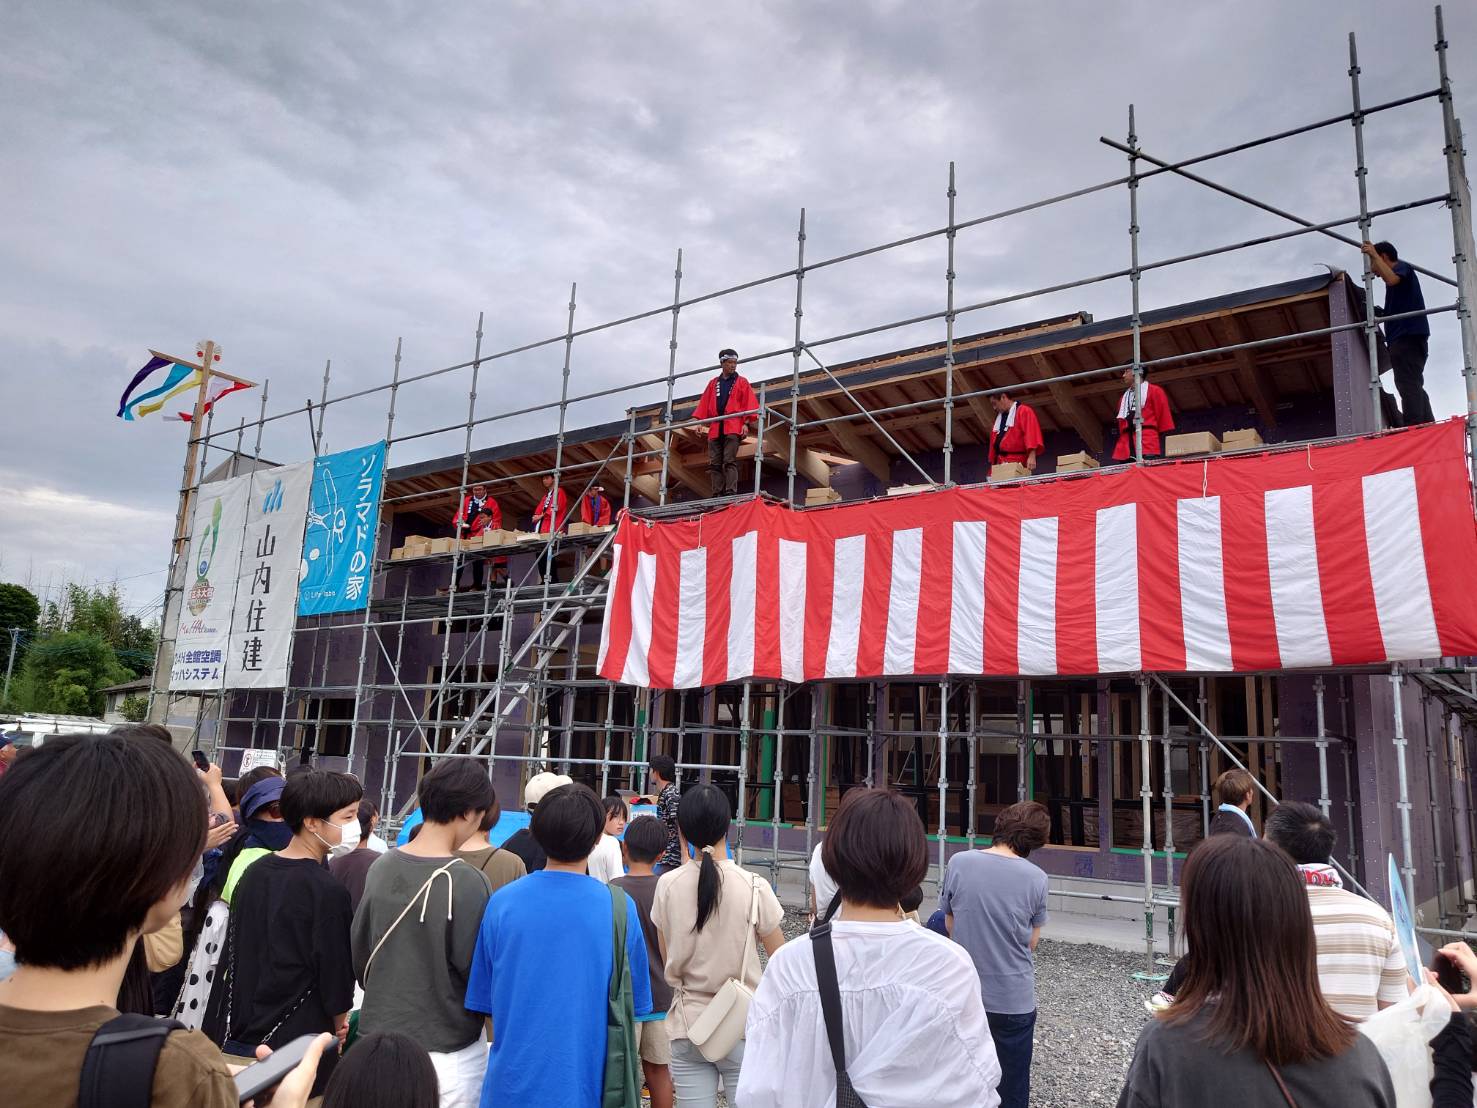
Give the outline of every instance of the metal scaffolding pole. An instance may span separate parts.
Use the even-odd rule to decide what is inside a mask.
[[[1437,790],[1436,751],[1431,739],[1429,714],[1430,694],[1423,688],[1421,694],[1422,743],[1425,749],[1428,806],[1431,825],[1436,881],[1437,912],[1443,927],[1448,925],[1445,897],[1446,879],[1446,867]]]
[[[1447,51],[1442,6],[1437,4],[1435,11],[1440,102],[1442,113],[1445,158],[1448,176],[1449,207],[1451,216],[1455,265],[1458,293],[1457,310],[1467,411],[1469,463],[1474,480],[1477,484],[1477,331],[1473,314],[1477,309],[1477,259],[1468,254],[1473,238],[1471,196],[1466,176],[1462,130],[1455,114],[1447,65]]]
[[[736,821],[738,826],[735,859],[738,865],[743,865],[744,858],[745,833],[747,825],[747,787],[749,756],[751,713],[751,695],[752,681],[746,679],[743,683],[740,703],[738,768],[737,777],[737,804]]]
[[[954,386],[955,272],[955,205],[956,199],[955,164],[952,160],[949,165],[947,197],[948,203],[948,221],[946,237],[947,260],[946,267],[946,333],[944,363],[945,385],[944,411],[943,484],[952,484]]]
[[[947,866],[947,808],[949,783],[947,764],[948,757],[950,681],[946,678],[939,682],[940,702],[938,736],[938,757],[939,761],[938,784],[939,815],[937,829],[938,863],[938,881],[941,888]]]
[[[1400,819],[1402,862],[1401,870],[1404,878],[1407,901],[1413,912],[1417,903],[1415,899],[1413,847],[1411,829],[1411,812],[1407,768],[1407,742],[1404,731],[1403,707],[1401,695],[1403,687],[1403,673],[1397,664],[1392,669],[1389,679],[1391,688],[1394,737],[1393,742],[1396,751],[1398,775],[1398,796],[1397,807]]]
[[[1350,79],[1353,108],[1352,124],[1355,144],[1356,175],[1360,213],[1359,229],[1362,241],[1369,242],[1371,226],[1368,212],[1366,169],[1363,139],[1363,117],[1361,105],[1356,39],[1353,31],[1348,36],[1350,66],[1348,72]],[[1374,431],[1380,431],[1384,427],[1381,403],[1380,370],[1378,356],[1378,335],[1373,294],[1374,271],[1371,257],[1362,253],[1366,350],[1369,365],[1372,415]]]
[[[771,884],[777,884],[780,864],[779,857],[779,841],[783,810],[784,760],[784,741],[786,733],[785,712],[789,688],[781,682],[778,690],[775,741],[775,758],[773,770],[773,801],[771,805]]]
[[[764,440],[766,432],[767,404],[766,397],[767,383],[761,381],[758,392],[758,411],[756,425],[756,437],[754,459],[754,495],[759,495],[761,489]]]
[[[802,348],[803,294],[805,271],[804,257],[806,234],[806,220],[805,209],[801,208],[797,239],[797,267],[795,271],[796,285],[794,343],[789,421],[789,456],[787,474],[787,499],[791,504],[795,503],[796,462],[798,447],[798,409],[801,353]]]
[[[976,845],[977,779],[978,751],[978,684],[971,679],[969,686],[968,710],[969,714],[969,733],[967,739],[967,745],[969,762],[968,767],[967,788],[969,809],[968,813],[966,835],[969,849],[974,850]]]
[[[1325,817],[1329,817],[1331,804],[1329,793],[1328,762],[1328,741],[1326,735],[1325,696],[1324,677],[1320,674],[1315,677],[1317,748],[1318,755],[1320,792],[1319,803]]]
[[[397,338],[386,422],[386,447],[383,458],[381,479],[382,487],[388,471],[388,462],[390,451],[390,440],[393,433],[402,361],[403,338]],[[361,629],[356,688],[362,688],[367,661],[370,625],[373,608],[373,574],[366,590],[366,601]],[[362,698],[356,695],[350,725],[347,760],[351,771],[355,770],[355,754],[357,745]],[[314,750],[318,744],[315,738]]]
[[[1137,679],[1139,690],[1139,729],[1141,783],[1140,794],[1143,830],[1141,851],[1144,871],[1144,885],[1143,902],[1145,927],[1146,961],[1145,980],[1156,977],[1154,926],[1155,891],[1153,873],[1152,801],[1151,777],[1152,751],[1149,726],[1150,714],[1149,679],[1141,673]]]
[[[821,798],[819,782],[820,756],[820,705],[825,685],[811,685],[810,690],[810,724],[808,738],[805,854],[807,861],[814,850],[815,836],[819,829],[819,817]]]
[[[1142,362],[1142,327],[1140,309],[1140,279],[1138,241],[1139,230],[1138,209],[1137,141],[1134,106],[1129,104],[1128,154],[1129,166],[1128,184],[1130,211],[1130,276],[1132,304],[1131,324],[1132,330],[1132,377],[1130,410],[1133,417],[1134,457],[1136,463],[1143,464],[1143,436],[1144,374]]]
[[[678,248],[674,275],[674,290],[669,348],[669,365],[666,386],[663,441],[660,481],[658,490],[659,504],[665,504],[670,454],[672,443],[673,401],[676,369],[675,365],[678,346],[677,333],[681,299],[680,295],[682,275],[682,250]]]
[[[1202,814],[1202,837],[1208,837],[1211,818],[1209,774],[1209,746],[1203,739],[1200,743],[1200,775]],[[1200,677],[1197,681],[1197,706],[1200,719],[1204,720],[1208,714],[1208,704],[1206,678]]]

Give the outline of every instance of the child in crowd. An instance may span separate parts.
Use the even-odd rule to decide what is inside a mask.
[[[610,795],[603,802],[605,817],[604,832],[589,860],[589,875],[607,884],[624,873],[624,869],[620,837],[625,830],[629,816],[629,810],[623,798],[617,795]]]
[[[651,1100],[651,1108],[673,1108],[673,1085],[670,1070],[671,1051],[665,1020],[672,1001],[672,991],[666,980],[659,935],[651,920],[651,910],[658,880],[653,868],[666,848],[666,831],[660,820],[650,816],[641,816],[626,825],[623,854],[628,872],[610,882],[627,893],[636,906],[646,943],[649,964],[652,1010],[648,1019],[639,1023],[639,1048],[644,1076]]]

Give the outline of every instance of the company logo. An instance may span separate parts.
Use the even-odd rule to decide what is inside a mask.
[[[284,495],[281,482],[279,478],[274,484],[272,490],[267,493],[262,502],[262,514],[269,514],[282,508]]]

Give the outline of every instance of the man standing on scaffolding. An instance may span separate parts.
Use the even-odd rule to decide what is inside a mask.
[[[747,424],[757,421],[757,398],[749,382],[737,373],[738,357],[732,347],[719,351],[720,375],[709,382],[691,417],[696,420],[713,420],[707,425],[709,442],[709,470],[713,497],[737,495],[739,468],[737,462],[738,449]],[[714,417],[735,413],[736,418],[719,420]]]
[[[1393,320],[1382,324],[1397,391],[1401,402],[1401,425],[1406,426],[1434,422],[1434,416],[1423,381],[1430,331],[1428,318],[1423,315]],[[1401,261],[1394,246],[1386,240],[1375,244],[1364,242],[1361,249],[1369,257],[1372,270],[1386,285],[1385,304],[1376,314],[1386,316],[1425,311],[1426,307],[1417,274],[1409,263]]]
[[[1038,453],[1045,447],[1039,420],[1030,406],[1014,400],[1008,391],[991,395],[990,402],[997,414],[991,430],[988,459],[990,466],[1011,463],[1023,465],[1028,471],[1035,472]]]
[[[485,483],[478,482],[472,485],[454,519],[455,535],[466,544],[468,540],[480,538],[486,531],[501,529],[501,513],[498,503],[489,496]],[[477,592],[484,588],[484,559],[482,555],[469,550],[464,553],[464,561],[471,566],[472,586]],[[500,558],[495,561],[495,582],[506,576],[506,558]]]
[[[1119,436],[1112,455],[1114,462],[1134,460],[1135,410],[1142,407],[1142,454],[1145,459],[1163,456],[1163,436],[1176,428],[1164,388],[1148,382],[1148,368],[1140,367],[1142,383],[1135,397],[1133,368],[1123,370],[1122,379],[1126,386],[1117,413]]]

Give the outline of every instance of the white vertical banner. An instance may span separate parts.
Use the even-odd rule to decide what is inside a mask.
[[[169,684],[171,690],[217,690],[222,688],[227,665],[237,568],[240,563],[251,476],[245,475],[201,486],[198,490],[188,550],[188,563]]]
[[[303,537],[313,474],[312,461],[254,472],[250,477],[250,489],[235,598],[225,682],[226,688],[282,688],[287,684],[289,646],[296,622],[299,584],[303,568]]]

